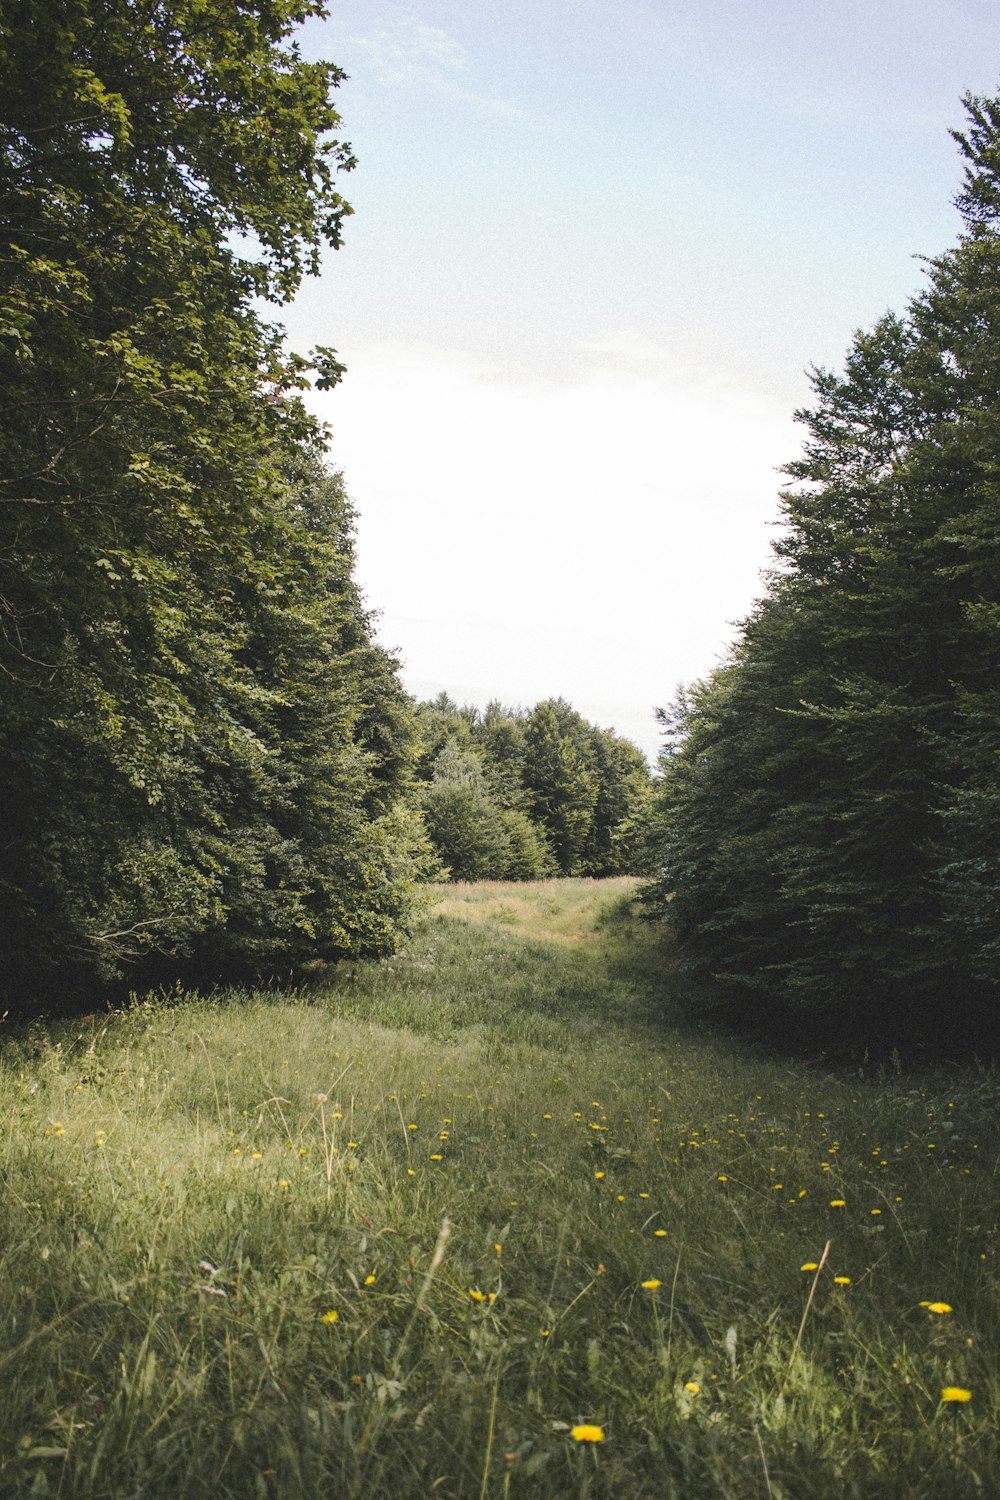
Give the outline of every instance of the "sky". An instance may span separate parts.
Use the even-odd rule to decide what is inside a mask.
[[[804,434],[793,413],[810,402],[809,368],[840,366],[854,331],[905,305],[922,287],[922,262],[956,241],[962,164],[949,130],[963,125],[962,95],[1000,93],[1000,6],[985,0],[537,0],[331,0],[328,14],[299,33],[304,55],[332,59],[350,75],[337,91],[343,131],[360,163],[340,184],[353,209],[343,245],[280,314],[293,349],[332,344],[349,371],[340,387],[309,399],[332,432],[331,453],[357,509],[357,574],[383,644],[399,655],[405,687],[418,697],[527,706],[554,695],[656,755],[655,707],[717,666],[761,590],[779,517],[780,466],[798,454]]]

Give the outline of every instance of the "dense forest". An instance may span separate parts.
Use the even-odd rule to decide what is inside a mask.
[[[888,315],[853,340],[842,374],[815,371],[803,455],[790,464],[776,567],[729,660],[707,680],[683,691],[663,719],[667,734],[650,835],[659,871],[647,897],[653,910],[668,917],[689,965],[742,995],[742,1015],[754,1022],[806,1015],[847,1032],[862,1022],[889,1037],[923,1034],[946,1047],[957,1025],[983,1033],[1000,985],[1000,204],[1000,101],[969,97],[967,132],[955,134],[965,163],[962,234],[954,247],[927,264],[927,285],[902,316]]]
[[[288,39],[297,22],[324,9],[316,0],[198,6],[165,0],[140,15],[121,0],[3,0],[0,9],[2,279],[0,541],[0,972],[8,1003],[47,987],[54,994],[166,954],[197,976],[255,974],[313,959],[391,951],[406,924],[415,842],[403,801],[412,749],[411,713],[392,660],[376,646],[352,574],[351,512],[341,484],[324,466],[323,435],[301,402],[308,361],[284,353],[281,329],[258,310],[289,300],[325,245],[337,246],[347,208],[334,181],[354,164],[330,99],[342,75],[329,63],[305,63]],[[341,370],[331,349],[312,354],[317,384],[332,384]]]
[[[420,753],[417,765],[418,799],[434,849],[449,874],[456,879],[538,879],[561,875],[607,876],[638,871],[642,857],[642,838],[651,792],[651,777],[643,753],[628,740],[590,724],[563,699],[543,700],[530,711],[507,708],[494,700],[482,713],[471,707],[458,708],[445,694],[419,706]]]

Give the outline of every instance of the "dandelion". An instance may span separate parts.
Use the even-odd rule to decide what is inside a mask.
[[[805,1272],[811,1272],[818,1269],[818,1263],[812,1262],[805,1262],[800,1267],[800,1271]]]
[[[474,1301],[482,1303],[485,1299],[485,1294],[477,1288],[469,1288],[469,1297]]]
[[[603,1428],[597,1425],[587,1424],[580,1424],[571,1429],[571,1438],[577,1442],[596,1443],[604,1441],[605,1436]]]
[[[849,1285],[851,1282],[851,1278],[846,1276],[837,1276],[833,1278],[836,1285]]]
[[[970,1390],[955,1386],[947,1386],[942,1389],[941,1394],[941,1400],[948,1403],[952,1402],[963,1403],[968,1402],[971,1398],[972,1394]]]
[[[950,1314],[953,1310],[952,1306],[942,1301],[936,1301],[934,1302],[923,1302],[919,1305],[926,1307],[929,1312],[940,1315]]]
[[[654,1237],[666,1237],[667,1231],[661,1228],[657,1228],[659,1229],[654,1230]]]
[[[659,1288],[663,1284],[660,1280],[655,1278],[651,1278],[640,1283],[644,1289],[653,1291]]]
[[[596,1180],[602,1180],[605,1176],[604,1171],[596,1171],[594,1174]]]
[[[717,1180],[723,1183],[727,1183],[729,1179],[727,1175],[723,1174],[718,1174]]]
[[[430,1160],[435,1161],[439,1161],[443,1160],[442,1154],[437,1153],[430,1155]]]
[[[339,1322],[339,1312],[333,1308],[323,1313],[321,1320],[323,1324],[330,1325]]]
[[[374,1272],[365,1277],[364,1285],[369,1286],[375,1283],[377,1279],[376,1273]]]
[[[684,1390],[693,1395],[699,1394],[700,1390],[700,1385],[694,1381],[687,1381],[684,1386]]]
[[[841,1199],[830,1200],[830,1206],[835,1208],[846,1207],[845,1200]]]

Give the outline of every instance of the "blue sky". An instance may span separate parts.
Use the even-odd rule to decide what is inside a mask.
[[[1000,76],[1000,9],[984,0],[798,3],[674,0],[420,0],[412,5],[332,0],[329,17],[302,32],[303,51],[335,60],[349,73],[338,103],[360,166],[342,185],[355,210],[343,245],[283,316],[294,348],[332,343],[349,367],[341,388],[315,398],[358,512],[358,574],[385,644],[400,651],[405,684],[421,698],[445,689],[460,701],[527,703],[561,693],[588,717],[656,750],[653,707],[716,664],[760,588],[777,514],[778,469],[802,441],[792,411],[808,400],[807,367],[839,364],[853,331],[920,290],[920,260],[954,242],[961,167],[948,127],[961,127],[963,92],[996,93]]]

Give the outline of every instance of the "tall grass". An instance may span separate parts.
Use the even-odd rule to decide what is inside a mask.
[[[78,1497],[544,1497],[922,1497],[946,1500],[997,1493],[997,1077],[987,1068],[836,1074],[766,1055],[676,1021],[681,990],[652,928],[631,919],[627,881],[449,887],[403,954],[389,963],[345,966],[312,995],[174,996],[6,1041],[0,1063],[4,1213],[0,1228],[0,1495]]]

